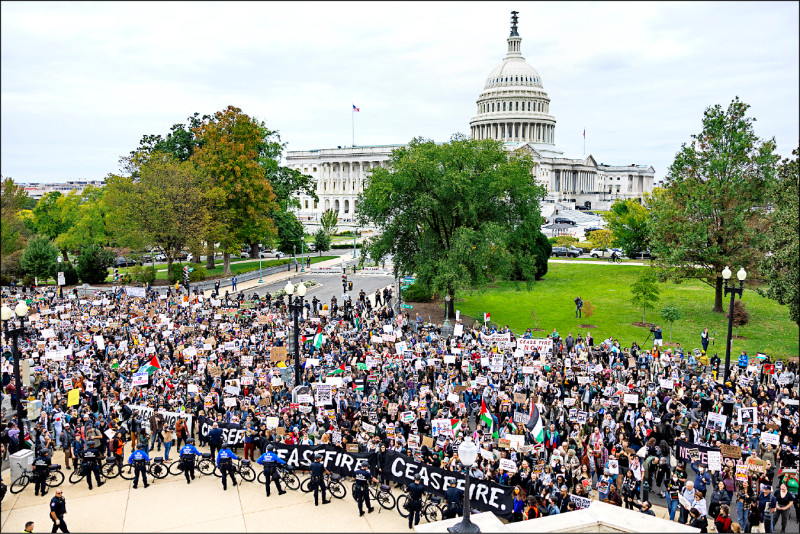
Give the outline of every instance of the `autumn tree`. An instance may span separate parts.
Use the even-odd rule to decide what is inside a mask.
[[[21,255],[31,231],[26,227],[19,215],[28,202],[29,198],[23,186],[16,184],[11,177],[1,178],[2,180],[0,194],[0,268],[5,276],[13,275],[18,269]]]
[[[192,160],[203,173],[209,219],[206,231],[206,241],[212,249],[215,242],[219,242],[223,250],[224,274],[230,275],[230,253],[238,248],[241,243],[256,243],[276,234],[276,229],[270,215],[278,209],[274,192],[266,176],[265,170],[258,160],[264,150],[266,128],[263,124],[242,113],[241,109],[231,106],[213,115],[192,130],[199,144],[192,156]],[[213,259],[213,249],[209,255]]]
[[[721,274],[726,265],[751,267],[758,259],[758,245],[764,233],[766,193],[775,176],[778,158],[774,153],[775,139],[761,141],[752,130],[755,119],[745,116],[749,106],[735,98],[725,111],[720,105],[707,108],[704,114],[701,133],[692,135],[692,143],[682,145],[667,173],[665,187],[656,189],[645,198],[650,210],[649,227],[654,263],[660,270],[661,276],[678,282],[687,278],[698,278],[715,289],[713,311],[721,313],[723,280]]]
[[[597,248],[602,249],[602,256],[604,258],[605,250],[611,248],[614,243],[614,237],[611,231],[604,229],[600,229],[592,232],[591,239],[592,244]]]

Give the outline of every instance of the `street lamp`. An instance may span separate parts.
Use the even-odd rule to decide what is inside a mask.
[[[454,533],[481,533],[480,528],[470,520],[471,511],[470,504],[470,476],[471,466],[475,463],[478,453],[478,447],[469,436],[458,446],[458,456],[462,464],[466,466],[466,476],[465,483],[462,521],[448,528],[448,531]]]
[[[729,318],[724,375],[724,381],[727,382],[730,374],[730,362],[732,339],[733,317],[733,311],[736,294],[738,294],[741,299],[743,291],[743,284],[747,274],[743,267],[737,272],[737,278],[739,281],[739,287],[735,287],[735,282],[729,286],[729,282],[732,273],[727,265],[722,272],[722,276],[724,280],[724,296],[731,295],[729,310]]]
[[[2,319],[3,327],[6,339],[11,335],[12,342],[14,363],[13,368],[16,387],[17,411],[17,421],[20,434],[20,445],[24,442],[25,429],[23,425],[23,409],[22,405],[23,391],[23,387],[20,370],[20,356],[18,346],[18,337],[24,334],[25,329],[24,322],[29,310],[25,302],[21,301],[17,305],[13,311],[9,307],[4,305],[0,310],[0,319]],[[18,318],[20,324],[19,328],[9,329],[8,324],[15,313]]]
[[[445,296],[446,306],[446,315],[445,320],[441,328],[442,336],[445,337],[449,336],[454,330],[452,326],[449,321],[449,309],[451,298],[449,294]]]
[[[262,245],[263,244],[259,243],[259,253],[258,251],[259,257],[259,277],[258,284],[262,284],[263,283],[262,272]]]
[[[59,255],[58,257],[57,255],[58,269],[59,274],[57,277],[57,282],[59,294],[59,298],[63,298],[63,287],[60,281],[60,276],[62,272],[62,264],[63,258]]]
[[[304,296],[306,295],[307,289],[303,283],[300,283],[296,286],[291,283],[291,281],[287,281],[285,288],[284,288],[289,300],[289,309],[293,316],[293,325],[294,329],[293,336],[294,340],[295,362],[295,386],[300,386],[300,354],[299,339],[298,314],[302,313]],[[291,295],[296,295],[293,299]]]

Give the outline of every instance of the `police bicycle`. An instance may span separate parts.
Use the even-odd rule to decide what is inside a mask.
[[[444,505],[440,496],[425,493],[421,501],[420,516],[425,518],[426,522],[435,522],[444,519]],[[410,499],[406,492],[398,497],[396,507],[401,516],[407,518],[411,512],[409,509]]]
[[[341,475],[336,473],[326,474],[324,479],[327,490],[330,493],[335,497],[342,500],[347,494],[347,488],[342,482]],[[309,476],[308,478],[304,479],[300,485],[301,492],[309,493],[313,491],[311,485],[311,477]]]
[[[250,482],[254,481],[256,478],[255,472],[250,465],[250,460],[246,459],[241,459],[237,461],[233,460],[232,463],[232,470],[234,474],[240,475],[243,480]],[[213,471],[214,476],[220,478],[222,477],[222,473],[219,467],[216,465]]]
[[[211,453],[201,453],[201,456],[196,455],[194,460],[195,464],[195,469],[204,475],[209,475],[213,473],[215,468],[214,463],[211,459]],[[183,462],[179,459],[178,459],[169,466],[169,474],[176,476],[183,474],[184,470]]]
[[[285,466],[281,466],[276,468],[280,475],[280,479],[289,489],[296,490],[301,486],[300,481],[293,468]],[[260,484],[266,484],[266,473],[262,470],[257,477],[257,482]]]
[[[378,502],[382,509],[392,510],[396,505],[397,500],[391,493],[391,489],[389,485],[385,484],[380,484],[370,483],[366,486],[372,500]],[[354,500],[356,500],[355,492],[356,482],[353,482],[351,488]]]
[[[84,479],[91,470],[89,468],[86,464],[83,458],[79,458],[77,467],[73,469],[68,479],[71,484],[75,484],[79,482]],[[108,477],[105,476],[104,470],[101,466],[100,473],[101,477],[101,482],[105,482]],[[116,473],[112,478],[117,477]],[[131,473],[131,480],[133,477]]]
[[[48,467],[48,471],[46,475],[46,484],[48,488],[54,488],[61,485],[65,481],[65,476],[59,464],[53,464]],[[36,474],[30,470],[25,470],[11,485],[10,490],[12,494],[16,494],[22,491],[31,483],[35,481]]]
[[[148,461],[147,471],[153,478],[160,479],[164,479],[168,473],[168,467],[164,462],[163,457],[153,457],[149,463]],[[120,469],[108,468],[114,473],[114,477],[119,476],[126,480],[133,480],[135,475],[135,469],[133,464],[127,463]]]

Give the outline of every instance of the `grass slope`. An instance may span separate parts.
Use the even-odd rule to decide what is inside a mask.
[[[534,337],[546,337],[555,327],[563,338],[571,331],[575,337],[579,332],[585,336],[587,329],[577,327],[581,324],[598,325],[590,331],[597,341],[614,335],[624,347],[636,340],[641,346],[649,332],[647,328],[636,327],[630,323],[642,320],[642,309],[631,304],[630,288],[641,271],[650,267],[609,265],[551,264],[547,275],[528,292],[524,284],[505,283],[481,293],[460,294],[455,307],[470,317],[483,317],[484,312],[491,312],[492,322],[502,326],[508,324],[514,332],[523,332],[528,328],[536,328],[531,311],[535,312],[541,332],[534,332]],[[668,304],[675,304],[684,315],[672,327],[672,342],[690,350],[700,346],[700,334],[705,326],[717,340],[709,348],[709,354],[717,353],[724,359],[728,320],[726,314],[712,313],[714,294],[710,286],[695,280],[676,284],[670,282],[659,284],[660,300],[646,314],[646,321],[661,325],[665,343],[669,341],[670,325],[660,318],[660,310]],[[734,363],[743,348],[753,357],[757,351],[784,359],[799,357],[798,326],[789,319],[787,307],[760,296],[752,287],[746,287],[743,300],[751,316],[749,325],[734,330],[734,334],[748,339],[733,339],[731,356]],[[590,318],[574,318],[574,299],[579,296],[595,305],[595,314]],[[724,303],[727,311],[729,296]]]

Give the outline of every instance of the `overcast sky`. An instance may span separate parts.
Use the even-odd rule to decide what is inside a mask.
[[[798,2],[630,3],[575,2],[239,3],[191,2],[70,3],[2,1],[1,175],[23,182],[99,179],[119,170],[118,159],[136,147],[144,134],[163,134],[196,111],[203,115],[234,105],[278,130],[289,151],[351,145],[351,107],[355,103],[355,144],[404,144],[417,135],[445,142],[455,132],[466,133],[487,75],[505,56],[511,9],[517,9],[523,56],[540,74],[556,120],[555,145],[569,157],[582,157],[584,127],[587,152],[604,164],[652,164],[661,180],[679,147],[700,129],[703,109],[718,102],[725,108],[736,95],[750,105],[757,135],[776,138],[780,155],[788,157],[800,138],[798,116]]]

